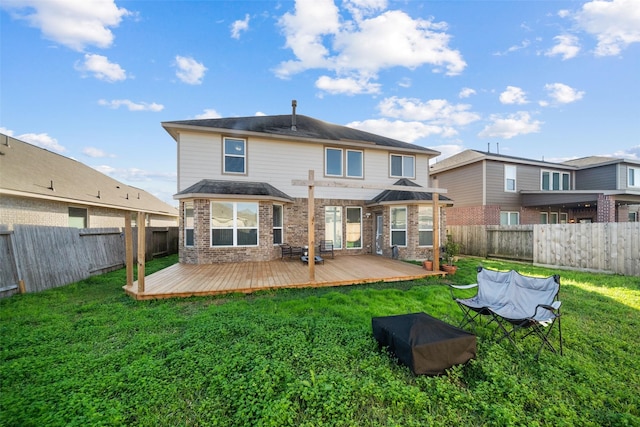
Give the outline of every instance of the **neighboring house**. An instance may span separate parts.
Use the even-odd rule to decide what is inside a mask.
[[[180,262],[203,264],[209,263],[271,260],[281,257],[280,243],[303,247],[308,241],[308,185],[294,185],[293,180],[307,180],[311,169],[317,181],[334,181],[335,187],[314,186],[315,241],[332,240],[335,255],[382,254],[390,257],[393,246],[397,246],[400,258],[423,259],[432,250],[433,224],[431,193],[393,190],[387,187],[395,184],[414,187],[429,187],[429,160],[440,154],[434,150],[296,114],[295,107],[291,115],[241,117],[163,122],[162,125],[178,144],[178,192],[174,197],[180,201]]]
[[[446,210],[447,225],[503,225],[590,222],[623,222],[637,220],[640,201],[640,162],[624,159],[601,157],[590,157],[559,163],[540,161],[473,150],[466,150],[431,166],[431,174],[440,187],[447,188],[449,197],[455,200],[455,206]]]
[[[88,228],[125,227],[125,215],[129,214],[140,211],[147,214],[147,226],[177,226],[178,210],[143,190],[123,184],[77,161],[0,133],[0,226],[11,229],[17,224]]]

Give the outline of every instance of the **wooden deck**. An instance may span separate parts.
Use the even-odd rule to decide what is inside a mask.
[[[137,281],[130,287],[124,287],[125,292],[138,300],[151,299],[213,295],[236,292],[247,293],[263,290],[283,288],[339,286],[378,282],[389,282],[411,280],[437,275],[441,276],[445,273],[428,271],[417,265],[372,255],[339,256],[334,259],[326,259],[324,263],[315,265],[315,282],[309,282],[309,268],[299,260],[291,259],[257,262],[214,264],[200,265],[176,264],[145,277],[145,291],[139,294]]]

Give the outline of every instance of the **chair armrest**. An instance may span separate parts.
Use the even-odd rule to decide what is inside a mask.
[[[449,284],[448,286],[452,288],[463,290],[466,289],[470,289],[478,286],[477,282],[473,284],[463,285],[457,285]]]

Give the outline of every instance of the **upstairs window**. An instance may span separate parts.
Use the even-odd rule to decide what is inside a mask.
[[[406,155],[395,155],[391,154],[390,157],[390,176],[398,178],[415,178],[415,157]]]
[[[505,181],[505,191],[510,192],[516,192],[516,175],[517,171],[516,166],[512,165],[504,165]]]
[[[566,190],[570,190],[570,177],[569,173],[564,172],[560,172],[546,171],[543,170],[541,173],[541,190],[552,191]]]
[[[325,175],[329,176],[355,178],[363,178],[363,152],[359,150],[345,150],[338,148],[325,148]]]
[[[631,187],[640,187],[640,168],[636,168],[630,167],[628,169],[628,186]]]
[[[224,138],[224,152],[223,173],[246,174],[246,142],[244,139],[228,138]]]

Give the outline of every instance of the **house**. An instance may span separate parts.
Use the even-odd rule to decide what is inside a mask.
[[[119,182],[78,161],[27,143],[0,133],[0,227],[11,229],[17,224],[88,228],[125,227],[125,215],[135,215],[131,212],[146,212],[148,226],[176,226],[178,217],[177,209],[143,190]]]
[[[446,217],[447,225],[501,225],[591,222],[624,222],[637,220],[640,201],[640,162],[624,159],[616,159],[604,157],[590,157],[559,163],[534,160],[475,150],[466,150],[431,166],[431,176],[438,179],[438,185],[447,188],[449,197],[455,200],[455,207],[447,208]]]
[[[391,256],[395,245],[399,258],[424,259],[432,249],[433,229],[432,194],[426,191],[429,186],[429,160],[440,154],[434,150],[297,114],[294,105],[291,115],[237,117],[163,122],[162,125],[177,143],[178,175],[178,192],[174,197],[180,202],[180,262],[194,264],[271,260],[281,257],[281,243],[302,247],[308,243],[308,211],[309,185],[295,185],[295,180],[306,180],[312,170],[315,180],[329,181],[331,186],[314,186],[315,241],[332,240],[335,255],[377,254]],[[407,187],[407,192],[388,187],[394,184]],[[443,204],[448,199],[440,195]]]

